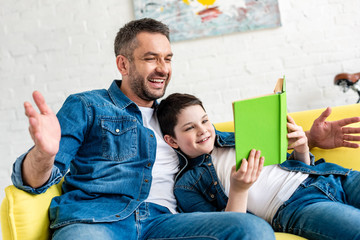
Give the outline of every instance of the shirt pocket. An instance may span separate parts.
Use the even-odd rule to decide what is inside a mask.
[[[217,199],[217,193],[218,195],[216,188],[213,183],[211,183],[207,185],[204,189],[203,194],[207,201],[211,203],[215,202]]]
[[[102,137],[102,147],[103,157],[104,157],[110,160],[121,161],[127,160],[137,155],[137,123],[135,118],[129,117],[124,117],[122,118],[105,118],[101,119]]]

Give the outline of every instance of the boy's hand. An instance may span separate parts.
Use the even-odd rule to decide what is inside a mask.
[[[295,159],[303,162],[309,165],[310,164],[310,160],[308,142],[306,135],[301,126],[296,125],[295,121],[288,115],[287,117],[288,121],[287,126],[288,132],[287,136],[288,140],[288,149],[294,149]]]
[[[248,190],[252,185],[258,178],[260,174],[263,167],[264,161],[264,157],[260,157],[261,152],[253,149],[250,153],[248,160],[243,159],[240,167],[237,172],[235,164],[232,168],[230,182],[230,186],[229,197],[227,205],[224,211],[246,212],[247,206]]]
[[[247,191],[258,178],[260,174],[263,167],[264,161],[264,157],[260,157],[261,153],[259,150],[252,149],[249,155],[248,160],[244,159],[243,159],[240,167],[237,172],[236,170],[236,166],[233,166],[231,174],[231,188],[233,188],[233,190],[237,192],[242,191]]]

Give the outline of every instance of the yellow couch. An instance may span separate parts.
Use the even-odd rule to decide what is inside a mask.
[[[52,198],[61,194],[61,183],[48,189],[45,193],[38,195],[34,195],[27,193],[12,186],[8,186],[5,190],[5,198],[2,203],[1,208],[1,223],[2,235],[4,240],[38,240],[49,239],[50,234],[49,229],[48,209]],[[317,159],[324,158],[329,162],[333,162],[348,168],[352,168],[356,170],[360,170],[360,163],[359,159],[360,153],[360,148],[356,149],[348,149],[342,148],[327,150],[313,148],[312,152]],[[304,130],[308,130],[312,124],[313,120],[319,116],[324,109],[313,110],[291,113],[290,115],[294,118],[298,125],[302,126]],[[360,116],[360,104],[356,104],[337,107],[334,107],[331,115],[328,120],[335,120],[347,117]],[[283,233],[275,233],[277,240],[288,240],[305,239],[294,235]],[[227,131],[233,131],[233,122],[216,123],[215,125],[218,130]]]

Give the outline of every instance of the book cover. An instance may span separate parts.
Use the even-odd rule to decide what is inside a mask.
[[[282,163],[286,160],[288,141],[286,136],[287,134],[287,106],[286,99],[285,82],[284,78],[279,78],[275,87],[274,93],[267,95],[257,97],[233,102],[234,127],[235,135],[236,167],[239,168],[243,158],[247,159],[251,149],[261,150],[261,155],[265,157],[264,166],[269,165]]]

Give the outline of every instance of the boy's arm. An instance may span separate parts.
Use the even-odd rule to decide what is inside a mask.
[[[245,213],[247,209],[248,190],[252,185],[258,178],[260,174],[263,167],[264,161],[264,157],[260,157],[261,153],[262,152],[252,149],[249,155],[248,160],[243,159],[240,167],[238,171],[236,171],[236,166],[232,167],[230,183],[229,197],[227,205],[225,211],[243,212]]]
[[[298,126],[293,119],[289,116],[288,117],[288,121],[287,125],[288,131],[287,138],[288,136],[288,148],[290,149],[294,149],[294,159],[300,161],[304,162],[305,164],[310,165],[310,155],[309,151],[308,142],[306,135],[302,128],[303,127]]]

